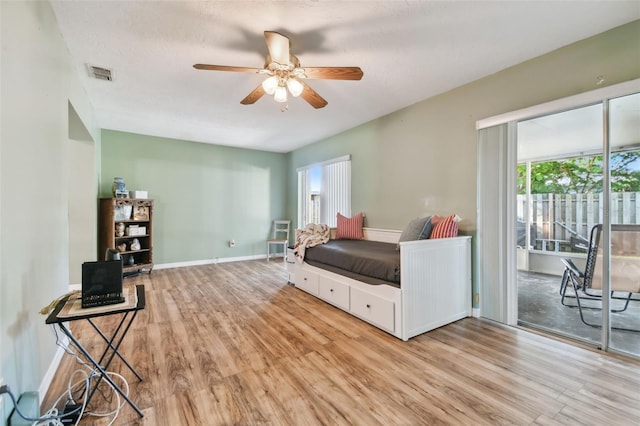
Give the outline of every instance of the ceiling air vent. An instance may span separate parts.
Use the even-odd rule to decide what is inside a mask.
[[[89,73],[91,77],[102,80],[111,81],[113,80],[112,75],[112,71],[109,69],[102,67],[88,65]]]

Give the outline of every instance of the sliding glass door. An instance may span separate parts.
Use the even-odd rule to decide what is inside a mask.
[[[601,103],[520,121],[517,126],[517,151],[518,171],[517,202],[519,238],[518,293],[518,320],[520,324],[537,327],[596,343],[600,342],[601,337],[598,329],[582,325],[577,312],[569,306],[575,305],[575,299],[572,294],[573,286],[567,286],[566,263],[570,261],[584,271],[591,230],[603,221],[603,107]],[[520,246],[524,237],[528,237],[525,245]]]
[[[640,115],[636,104],[639,94],[518,122],[517,136],[518,176],[517,192],[518,266],[518,322],[523,325],[537,327],[606,348],[610,347],[640,356],[640,301],[635,301],[640,293],[640,264],[640,131],[637,126]]]
[[[478,229],[476,241],[476,272],[480,315],[507,324],[533,327],[572,338],[607,350],[611,349],[640,357],[640,79],[546,104],[478,121]]]
[[[611,331],[608,346],[616,350],[640,356],[640,224],[640,170],[640,93],[611,99],[608,104],[609,115],[609,134],[612,147],[626,147],[625,156],[616,161],[613,154],[611,164],[612,172],[611,183],[612,189],[624,184],[626,191],[611,191],[610,208],[611,224],[632,224],[632,226],[612,226],[611,234],[610,273],[610,319],[609,324]],[[624,173],[614,173],[621,163],[625,164]]]

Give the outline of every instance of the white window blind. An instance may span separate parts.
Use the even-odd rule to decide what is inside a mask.
[[[336,214],[340,213],[346,216],[351,216],[351,168],[350,155],[325,162],[306,166],[298,169],[298,227],[303,227],[310,223],[323,223],[332,227],[336,227]]]

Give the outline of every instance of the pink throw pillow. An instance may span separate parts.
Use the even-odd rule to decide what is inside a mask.
[[[432,220],[431,222],[433,227],[434,227],[443,220],[444,220],[444,218],[437,215],[433,215],[435,216],[432,216]]]
[[[337,215],[337,227],[336,232],[335,239],[352,239],[359,240],[364,239],[363,228],[363,213],[359,213],[351,218],[347,218],[339,213]]]
[[[447,238],[452,237],[456,237],[458,234],[458,224],[456,220],[456,216],[455,214],[445,218],[440,221],[434,226],[429,239]]]

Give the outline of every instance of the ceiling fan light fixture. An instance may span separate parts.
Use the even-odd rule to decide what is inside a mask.
[[[287,101],[287,89],[283,86],[278,86],[275,90],[274,99],[275,101],[280,102],[282,103]]]
[[[295,78],[289,78],[287,81],[287,87],[292,96],[296,97],[300,96],[304,89],[303,85]]]
[[[273,95],[278,87],[278,79],[279,78],[274,75],[272,75],[272,76],[266,79],[262,82],[262,87],[267,95]]]
[[[278,87],[278,85],[279,81],[277,76],[271,76],[266,79],[262,82],[262,86],[265,92],[269,95],[273,95]]]

